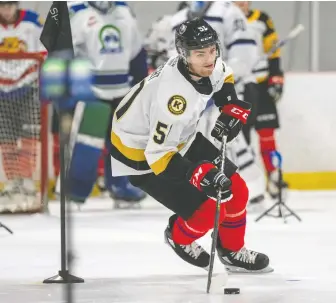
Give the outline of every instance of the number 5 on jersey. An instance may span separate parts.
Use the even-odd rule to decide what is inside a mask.
[[[163,123],[159,121],[156,126],[156,129],[153,138],[154,142],[158,144],[162,144],[165,140],[167,135],[168,125]]]

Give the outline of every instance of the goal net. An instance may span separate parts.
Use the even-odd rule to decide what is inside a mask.
[[[47,200],[48,158],[48,106],[40,102],[39,89],[39,70],[44,58],[38,53],[0,53],[0,213],[7,213],[38,212],[43,210]]]

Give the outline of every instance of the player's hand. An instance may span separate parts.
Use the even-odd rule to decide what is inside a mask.
[[[246,124],[249,115],[251,111],[251,104],[247,102],[243,101],[236,99],[238,100],[233,100],[228,104],[223,106],[221,113],[219,116],[211,133],[211,135],[218,140],[221,141],[224,134],[228,135],[228,142],[234,139],[242,129],[243,124]]]
[[[218,169],[212,162],[208,161],[203,161],[198,163],[191,168],[187,174],[187,178],[189,182],[201,191],[205,193],[209,198],[216,200],[217,196],[218,190],[221,190],[221,202],[225,202],[229,201],[232,197],[231,186],[231,182],[229,178],[227,178],[225,174],[221,173]]]
[[[283,75],[273,75],[275,76],[270,76],[268,80],[268,93],[273,100],[275,102],[279,101],[280,97],[281,98],[283,91],[284,79]]]

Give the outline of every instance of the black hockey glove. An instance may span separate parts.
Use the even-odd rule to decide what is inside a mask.
[[[187,174],[187,178],[189,182],[201,191],[205,193],[210,199],[217,200],[217,193],[220,188],[221,192],[221,203],[229,201],[232,197],[231,186],[231,181],[222,173],[218,169],[212,162],[208,161],[203,161],[196,164],[191,167]]]
[[[243,101],[236,99],[238,100],[233,100],[228,104],[223,106],[220,114],[210,135],[220,141],[221,141],[224,134],[228,134],[228,142],[232,141],[238,134],[241,130],[244,123],[245,125],[251,110],[251,104],[247,102]]]

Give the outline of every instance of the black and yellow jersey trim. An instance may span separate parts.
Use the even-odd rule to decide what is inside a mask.
[[[151,170],[147,162],[144,154],[144,150],[140,149],[131,148],[124,145],[118,136],[113,132],[111,132],[111,142],[110,153],[113,158],[124,164],[129,167],[138,171],[142,171]]]
[[[230,83],[234,84],[234,78],[233,74],[231,74],[224,79],[224,83]]]
[[[177,152],[169,152],[167,153],[155,162],[153,164],[149,165],[146,159],[145,154],[145,150],[141,149],[132,148],[127,146],[123,144],[119,136],[113,132],[111,132],[111,148],[110,153],[112,157],[125,165],[138,171],[144,171],[152,169],[153,172],[157,175],[163,172],[167,167],[169,163],[172,158]],[[185,143],[180,143],[177,148],[179,152],[185,145]]]
[[[259,10],[251,10],[247,16],[248,22],[252,22],[257,21],[263,22],[265,25],[265,30],[263,33],[263,44],[264,52],[266,55],[277,42],[278,40],[278,36],[275,30],[273,22],[271,18],[265,13]],[[278,58],[280,57],[280,49],[279,49],[273,53],[269,58],[269,59]]]

